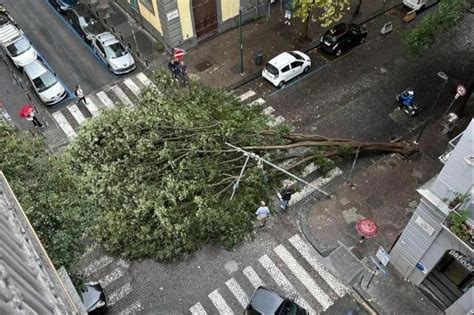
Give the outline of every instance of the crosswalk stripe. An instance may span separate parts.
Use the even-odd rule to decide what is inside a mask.
[[[242,288],[234,278],[230,278],[225,284],[236,298],[241,305],[241,306],[245,308],[248,305],[249,299],[248,295],[246,294]]]
[[[207,313],[203,307],[200,303],[196,303],[196,304],[192,306],[189,310],[190,311],[192,315],[207,315]]]
[[[68,105],[67,108],[72,115],[78,123],[80,125],[81,125],[87,120],[79,109],[76,104],[72,103],[73,104]]]
[[[114,103],[113,102],[107,95],[104,91],[101,91],[96,94],[96,95],[99,100],[107,107],[110,108],[114,107]]]
[[[120,315],[128,315],[135,314],[140,311],[144,309],[143,308],[140,302],[135,302],[126,308],[122,310],[119,314]]]
[[[141,72],[137,74],[136,77],[142,84],[148,87],[149,86],[154,86],[153,82],[142,72]]]
[[[303,199],[313,192],[314,192],[314,189],[310,186],[316,187],[320,187],[326,184],[343,173],[342,172],[339,168],[336,167],[327,174],[326,177],[322,177],[318,178],[312,182],[311,181],[311,186],[307,185],[300,191],[293,194],[291,199],[290,201],[290,205],[293,205],[299,201]]]
[[[123,82],[128,89],[136,96],[139,96],[141,91],[141,89],[136,85],[134,81],[129,78],[125,78]]]
[[[105,276],[101,279],[99,281],[103,288],[107,286],[111,283],[122,277],[124,274],[123,270],[119,267],[118,267],[110,273]]]
[[[88,266],[84,269],[84,274],[86,275],[90,275],[98,270],[99,270],[111,263],[113,260],[112,258],[108,256],[105,256],[100,259],[95,261]]]
[[[263,112],[267,115],[269,115],[274,112],[275,112],[275,109],[271,106],[266,107],[264,110],[263,108]]]
[[[57,122],[68,138],[72,138],[78,135],[76,133],[74,130],[62,113],[59,111],[53,113],[53,116]]]
[[[243,270],[244,275],[248,278],[248,279],[254,288],[257,288],[261,286],[265,286],[264,282],[261,279],[255,271],[250,265]]]
[[[290,282],[267,255],[263,255],[259,260],[260,264],[264,267],[267,272],[280,287],[282,288],[286,295],[287,295],[295,300],[297,304],[301,305],[304,308],[311,314],[316,314],[313,308],[308,304],[306,300],[299,295],[294,287]]]
[[[317,257],[317,254],[315,250],[302,240],[300,236],[297,234],[289,239],[290,243],[295,247],[301,255],[314,269],[326,282],[331,288],[339,297],[343,297],[346,293],[346,287],[327,270],[322,264]]]
[[[283,116],[279,115],[281,116],[279,116],[275,118],[274,118],[267,123],[268,126],[270,127],[274,127],[280,125],[282,123],[286,120]]]
[[[86,97],[86,99],[87,103],[84,104],[88,110],[91,114],[92,116],[96,116],[99,115],[99,111],[97,107],[93,101],[88,97]]]
[[[329,297],[316,283],[311,277],[308,273],[297,261],[291,254],[291,253],[281,244],[274,248],[274,250],[280,258],[288,267],[292,272],[298,279],[308,290],[316,299],[320,303],[324,310],[330,307],[333,303]]]
[[[218,291],[217,289],[216,289],[208,295],[208,296],[220,314],[229,315],[233,315],[234,313],[227,303]]]
[[[135,105],[133,103],[128,97],[125,93],[118,85],[115,85],[111,87],[111,89],[114,93],[124,105],[131,106]]]
[[[252,90],[250,90],[244,93],[239,96],[239,100],[242,102],[246,100],[255,95],[256,95],[256,92]]]
[[[254,106],[258,105],[260,106],[264,104],[265,104],[266,101],[262,98],[259,98],[255,100],[250,103],[249,102],[249,106]]]
[[[120,300],[124,297],[128,295],[132,290],[131,285],[132,284],[128,283],[123,286],[109,295],[108,298],[108,305],[111,306],[118,302]]]
[[[309,164],[302,170],[301,177],[303,177],[303,178],[314,172],[317,168],[317,166],[313,162]]]

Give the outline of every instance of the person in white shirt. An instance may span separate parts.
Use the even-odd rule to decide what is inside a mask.
[[[85,96],[84,96],[82,88],[81,89],[80,85],[77,85],[75,90],[75,94],[78,99],[78,105],[81,101],[85,104],[87,104],[87,102]]]
[[[257,220],[261,221],[260,222],[260,227],[264,227],[266,223],[268,217],[270,213],[269,209],[264,201],[261,201],[261,205],[257,210],[255,214],[257,215]]]

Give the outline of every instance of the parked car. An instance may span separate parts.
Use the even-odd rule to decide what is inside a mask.
[[[95,53],[98,55],[100,59],[104,61],[107,65],[110,71],[116,74],[124,74],[133,71],[136,67],[136,65],[133,57],[128,50],[114,35],[109,32],[105,32],[101,34],[96,36],[92,42]]]
[[[364,43],[367,37],[367,31],[359,25],[351,23],[352,24],[341,23],[336,25],[332,28],[327,31],[320,39],[321,46],[320,44],[321,49],[329,53],[334,55],[339,56],[345,51],[350,49],[360,44]]]
[[[64,99],[67,95],[67,91],[62,84],[50,70],[42,63],[38,60],[35,60],[24,66],[23,70],[31,86],[36,93],[44,104],[48,105],[52,105],[57,103]]]
[[[105,314],[107,310],[107,304],[104,291],[99,282],[89,282],[84,284],[83,288],[83,292],[81,292],[81,298],[84,305],[89,315],[93,315],[100,314]]]
[[[75,6],[68,8],[64,12],[69,21],[72,25],[79,33],[88,44],[91,44],[94,37],[106,31],[105,27],[101,23],[97,21],[87,5],[82,3]]]
[[[292,301],[264,287],[258,287],[252,295],[249,303],[244,312],[244,315],[285,315],[289,314],[300,315],[308,315],[307,311]]]
[[[412,10],[421,11],[431,5],[439,1],[440,0],[403,0],[403,4]]]
[[[25,65],[36,59],[37,59],[37,53],[29,41],[25,36],[23,32],[16,24],[11,17],[7,11],[3,11],[0,21],[0,44],[5,52],[12,60],[16,67],[21,68]]]
[[[49,0],[50,2],[53,6],[58,12],[63,13],[68,9],[78,4],[79,0]]]
[[[269,81],[275,86],[281,88],[289,81],[293,78],[303,73],[307,73],[311,67],[311,61],[310,57],[303,53],[299,51],[291,51],[282,53],[270,60],[266,65],[262,72],[262,76]]]

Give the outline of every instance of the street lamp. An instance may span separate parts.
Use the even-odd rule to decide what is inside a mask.
[[[441,71],[436,74],[444,81],[438,93],[436,98],[427,115],[427,117],[420,132],[417,137],[417,138],[414,142],[414,144],[418,145],[421,137],[429,122],[431,114],[436,106],[436,105],[443,90],[449,78],[444,72]]]

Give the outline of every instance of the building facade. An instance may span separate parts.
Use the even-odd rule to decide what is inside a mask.
[[[473,260],[473,252],[474,240],[472,227],[474,222],[473,184],[474,180],[474,123],[472,120],[465,132],[451,141],[450,146],[440,158],[445,165],[441,172],[418,190],[421,196],[420,202],[414,214],[391,252],[391,263],[406,279],[419,287],[442,309],[448,314],[472,314],[474,297],[473,282],[474,267]]]
[[[270,0],[115,0],[119,5],[131,15],[150,33],[155,37],[161,40],[168,49],[179,46],[185,48],[195,46],[201,40],[220,33],[239,25],[239,17],[241,13],[243,23],[258,16],[266,14],[270,4]]]

